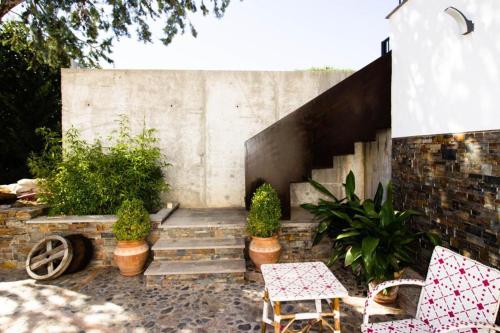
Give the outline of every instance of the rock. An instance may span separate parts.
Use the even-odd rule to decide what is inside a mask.
[[[37,186],[38,180],[36,179],[22,179],[18,181],[17,184],[24,186],[31,186],[31,188],[33,188]]]
[[[0,192],[0,204],[11,204],[15,202],[16,202],[17,198],[16,194]]]
[[[11,193],[11,189],[10,189],[9,185],[0,185],[0,193]]]
[[[36,193],[38,189],[37,184],[38,183],[36,179],[21,179],[15,184],[11,184],[11,186],[14,185],[12,189],[12,192],[17,194],[18,195],[26,193]]]

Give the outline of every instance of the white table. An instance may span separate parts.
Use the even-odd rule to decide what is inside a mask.
[[[265,332],[268,324],[273,326],[275,333],[291,331],[291,327],[294,321],[301,320],[310,320],[309,324],[301,332],[308,332],[312,326],[318,324],[321,332],[324,326],[329,328],[333,332],[340,332],[340,299],[349,295],[345,288],[323,262],[308,262],[303,263],[268,264],[262,265],[261,269],[265,283],[264,302],[262,320],[262,332]],[[287,314],[281,314],[281,302],[290,302],[293,301],[315,301],[315,312]],[[334,328],[326,321],[327,317],[334,318]],[[274,313],[272,319],[269,318],[269,305],[271,305]],[[322,301],[327,303],[328,309],[323,312]]]

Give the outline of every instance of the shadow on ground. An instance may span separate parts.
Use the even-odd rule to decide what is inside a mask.
[[[214,332],[260,332],[260,323],[262,303],[261,296],[263,285],[257,282],[240,284],[236,283],[223,284],[202,282],[177,284],[163,288],[146,288],[142,276],[128,278],[120,276],[115,268],[88,269],[83,272],[63,276],[49,283],[41,283],[28,279],[23,271],[11,270],[0,270],[0,326],[3,332],[23,333],[28,332],[171,332],[193,333]],[[362,318],[365,290],[363,286],[356,283],[349,271],[339,267],[333,271],[350,292],[351,296],[342,302],[342,332],[358,332]],[[282,309],[286,312],[302,310],[313,305],[308,303],[292,304],[284,303]],[[378,313],[399,313],[398,308],[375,308]],[[381,318],[386,320],[393,315],[386,315]],[[272,333],[272,327],[267,330]]]

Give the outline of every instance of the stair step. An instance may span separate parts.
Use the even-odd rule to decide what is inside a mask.
[[[166,220],[160,225],[161,235],[171,239],[202,238],[239,238],[245,236],[246,218],[246,211],[242,208],[214,208],[210,209],[179,209],[175,212]]]
[[[151,263],[144,274],[146,278],[146,283],[147,287],[158,287],[167,286],[175,282],[194,281],[198,283],[205,281],[212,283],[215,282],[244,282],[246,267],[244,258],[237,260],[220,260],[198,261],[155,261]]]
[[[245,249],[245,242],[243,238],[205,238],[203,239],[195,238],[173,239],[161,238],[153,245],[152,249],[153,251],[164,250],[173,250],[208,249]]]
[[[180,261],[203,260],[238,259],[244,259],[244,254],[245,242],[243,238],[228,238],[224,239],[214,238],[204,238],[192,239],[188,238],[178,239],[168,239],[162,238],[153,245],[154,260],[167,261]]]
[[[143,275],[149,276],[150,275],[161,275],[165,276],[170,275],[187,275],[210,274],[241,273],[246,272],[245,260],[241,259],[236,260],[212,260],[174,261],[156,261],[152,262]]]
[[[192,209],[181,208],[174,212],[162,225],[163,228],[177,227],[182,226],[186,227],[201,226],[205,226],[209,227],[214,226],[233,225],[244,224],[246,220],[246,211],[242,208],[214,208]]]
[[[322,184],[325,183],[338,183],[342,184],[344,182],[345,178],[342,172],[343,171],[336,168],[326,168],[324,169],[313,169],[312,172],[312,179]]]
[[[290,184],[291,206],[293,207],[297,207],[304,203],[312,203],[316,204],[320,198],[324,199],[329,200],[329,198],[318,191],[310,184],[306,182],[301,183],[294,183]],[[336,196],[340,199],[344,196],[344,192],[342,184],[336,183],[322,183],[322,185],[328,189],[332,194]]]

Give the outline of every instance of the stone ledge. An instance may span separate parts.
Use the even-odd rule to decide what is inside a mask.
[[[75,215],[65,215],[61,216],[42,216],[26,221],[27,224],[50,224],[59,223],[63,224],[84,223],[114,223],[117,219],[116,215],[85,215],[81,216]],[[156,223],[161,223],[172,214],[172,212],[180,205],[177,203],[168,204],[168,207],[160,209],[159,211],[153,214],[150,214],[150,218],[151,222]]]
[[[282,221],[281,226],[281,228],[315,228],[317,227],[319,223],[318,222],[310,221]]]
[[[72,215],[64,216],[41,216],[31,220],[26,221],[27,224],[62,224],[85,223],[113,223],[117,221],[116,215],[86,215],[82,216]]]

